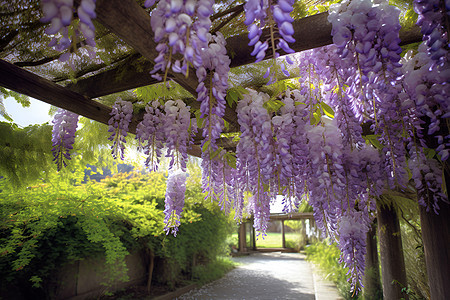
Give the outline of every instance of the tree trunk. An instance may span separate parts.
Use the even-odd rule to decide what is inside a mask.
[[[382,291],[380,279],[379,264],[377,247],[376,230],[376,220],[374,220],[369,231],[367,232],[366,245],[365,267],[364,284],[364,295],[365,299],[382,299]]]
[[[151,287],[152,277],[154,266],[154,253],[150,250],[148,250],[150,258],[149,266],[148,270],[147,287],[147,293],[150,294]]]
[[[382,275],[383,291],[384,299],[408,299],[408,295],[401,290],[407,287],[406,272],[402,246],[400,226],[398,216],[394,208],[383,205],[378,205],[377,209],[378,229],[380,244],[380,251]]]
[[[438,216],[432,210],[427,213],[425,208],[420,205],[420,217],[421,221],[422,237],[424,248],[431,299],[450,299],[450,204],[441,202]],[[447,196],[450,189],[450,179],[449,172],[445,172],[445,177],[447,189]]]

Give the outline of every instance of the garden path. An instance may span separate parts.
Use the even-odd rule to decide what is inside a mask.
[[[273,300],[277,299],[314,300],[331,300],[340,299],[337,293],[336,288],[314,275],[311,265],[306,261],[304,255],[297,253],[284,253],[277,252],[273,253],[255,253],[248,256],[236,257],[232,259],[240,265],[231,271],[224,277],[200,288],[191,291],[177,298],[181,300],[196,299],[248,299]]]

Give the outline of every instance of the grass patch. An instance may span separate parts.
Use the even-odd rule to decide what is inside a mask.
[[[307,260],[313,263],[319,267],[325,279],[332,281],[335,283],[341,296],[348,300],[362,299],[361,295],[353,295],[350,291],[350,285],[347,281],[347,276],[348,268],[344,268],[339,262],[340,252],[336,244],[328,244],[327,240],[313,244],[306,247]]]
[[[281,233],[268,233],[264,238],[260,237],[256,240],[256,248],[282,248],[282,237]],[[300,235],[299,233],[292,232],[290,233],[285,233],[286,247],[290,247],[294,248],[299,243]],[[231,236],[231,240],[235,243],[236,247],[238,244],[238,234],[234,232]],[[247,245],[251,244],[247,240]]]
[[[230,258],[226,257],[220,257],[206,265],[198,265],[193,268],[193,280],[197,283],[203,285],[212,281],[219,279],[236,266],[236,263],[231,260]]]
[[[256,247],[259,248],[281,248],[282,246],[282,234],[280,233],[267,233],[267,236],[258,238],[256,242]],[[294,243],[294,245],[299,238],[299,234],[295,233],[285,233],[286,246],[290,246],[289,245]]]

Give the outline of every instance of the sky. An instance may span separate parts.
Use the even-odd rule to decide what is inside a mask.
[[[51,123],[52,117],[48,113],[51,105],[33,98],[29,98],[31,103],[29,107],[24,108],[21,104],[17,103],[14,98],[9,97],[3,100],[6,110],[9,115],[13,119],[15,123],[22,127],[37,124],[42,124],[47,122]],[[0,117],[0,121],[6,121],[1,115]]]

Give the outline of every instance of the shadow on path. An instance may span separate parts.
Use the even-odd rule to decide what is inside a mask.
[[[305,260],[303,255],[296,253],[258,253],[248,256],[232,258],[233,260],[240,264],[237,268],[229,272],[226,276],[199,289],[194,290],[181,296],[177,299],[265,299],[269,300],[280,299],[313,300],[315,297],[312,272],[309,264]]]

